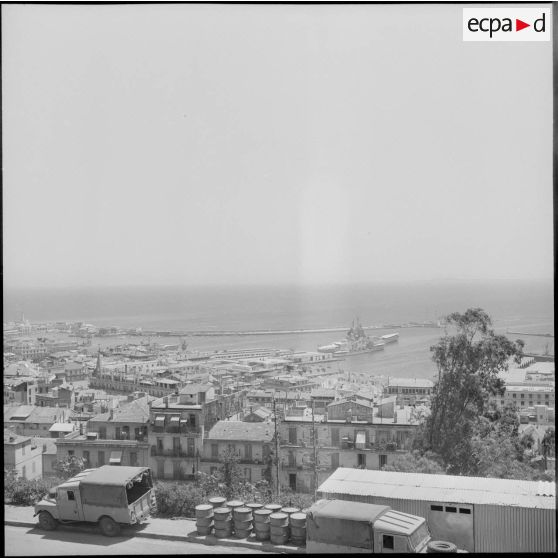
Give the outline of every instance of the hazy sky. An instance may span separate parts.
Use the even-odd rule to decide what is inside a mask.
[[[120,285],[226,283],[298,283],[455,278],[551,278],[553,273],[552,154],[552,54],[550,42],[475,43],[462,41],[462,6],[446,5],[250,5],[108,5],[104,6],[4,5],[2,11],[4,277],[6,286]]]

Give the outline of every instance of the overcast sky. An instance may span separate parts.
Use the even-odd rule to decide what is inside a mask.
[[[103,6],[3,5],[2,11],[4,279],[7,286],[58,286],[235,283],[326,283],[455,278],[522,279],[552,278],[552,63],[550,42],[462,42],[462,6],[447,5],[272,5],[111,5]]]

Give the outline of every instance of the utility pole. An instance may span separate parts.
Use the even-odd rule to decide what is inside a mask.
[[[279,443],[277,427],[277,418],[276,399],[274,393],[273,398],[274,421],[275,431],[274,438],[275,436],[275,450],[276,472],[276,486],[277,498],[280,494],[279,475]]]
[[[314,501],[316,500],[318,479],[317,478],[317,456],[316,435],[314,413],[314,403],[313,399],[311,403],[312,415],[312,428],[313,450],[313,465],[314,471],[313,469],[314,485]]]

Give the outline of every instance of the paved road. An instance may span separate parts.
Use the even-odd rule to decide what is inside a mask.
[[[214,546],[185,542],[122,536],[109,538],[103,536],[99,534],[61,529],[51,532],[46,532],[37,528],[19,527],[5,525],[5,556],[53,556],[92,555],[177,554],[271,554],[262,551],[236,547]]]

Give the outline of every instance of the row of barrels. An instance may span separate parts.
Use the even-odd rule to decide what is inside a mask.
[[[209,499],[209,504],[203,504],[196,506],[196,526],[199,535],[209,535],[213,530],[216,538],[227,538],[233,535],[241,540],[247,538],[254,534],[257,541],[270,541],[274,544],[286,544],[289,540],[298,547],[306,544],[306,514],[293,507],[283,507],[278,504],[272,504],[264,505],[256,503],[245,503],[237,500],[227,501],[221,497],[215,497]]]

